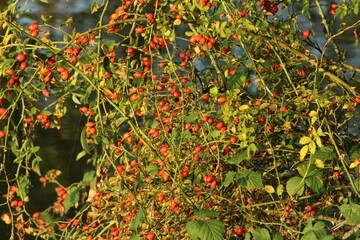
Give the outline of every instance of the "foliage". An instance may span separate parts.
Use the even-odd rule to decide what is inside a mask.
[[[359,13],[359,2],[355,0],[343,1],[339,4],[316,0],[278,1],[262,0],[226,1],[222,0],[122,1],[97,0],[92,3],[90,10],[98,22],[87,32],[78,33],[71,17],[59,27],[49,24],[50,16],[41,16],[42,21],[23,26],[18,22],[24,13],[22,1],[11,0],[0,16],[1,35],[0,58],[0,129],[2,156],[1,175],[6,194],[1,200],[2,220],[11,227],[11,239],[164,239],[333,239],[352,233],[359,221],[360,156],[359,136],[351,131],[350,125],[359,115],[360,96],[354,88],[360,69],[346,62],[346,52],[336,39],[351,32],[351,41],[357,45],[359,21],[353,21]],[[78,140],[82,148],[75,160],[86,160],[93,170],[86,171],[81,181],[64,186],[57,178],[63,173],[57,169],[42,173],[42,165],[47,157],[41,155],[35,140],[39,130],[61,129],[68,113],[75,110],[85,119]],[[28,205],[37,203],[28,196],[35,173],[45,186],[55,186],[56,201],[41,212],[30,212]],[[299,28],[299,19],[308,18],[311,24],[315,15],[323,23],[325,44],[320,44],[315,25],[303,30]],[[63,34],[60,41],[53,36]]]

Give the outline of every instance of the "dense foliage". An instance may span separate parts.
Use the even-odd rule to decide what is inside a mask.
[[[206,240],[239,239],[354,239],[360,235],[356,231],[360,223],[360,148],[357,122],[360,98],[354,85],[358,79],[360,68],[346,62],[347,53],[336,39],[345,34],[357,47],[359,26],[359,1],[343,0],[337,4],[319,0],[275,1],[175,0],[163,1],[135,0],[98,0],[91,4],[91,12],[97,19],[97,25],[85,32],[77,33],[71,17],[59,27],[48,24],[49,16],[42,16],[42,21],[23,26],[17,22],[23,14],[23,2],[11,0],[0,16],[1,36],[0,57],[1,139],[1,183],[6,189],[1,201],[2,220],[11,228],[10,239],[201,239]],[[65,186],[56,178],[63,173],[57,169],[46,172],[40,171],[47,157],[41,155],[34,139],[39,129],[62,128],[62,118],[73,109],[80,112],[85,120],[79,140],[83,150],[77,154],[77,160],[86,159],[93,170],[85,172],[81,181]],[[34,173],[44,185],[52,185],[58,200],[40,212],[31,212],[26,206],[34,200],[29,197]],[[321,18],[321,26],[312,25],[307,29],[299,29],[298,20],[306,18],[310,23],[316,18]],[[54,31],[63,36],[61,41],[51,38]],[[316,30],[320,27],[324,30],[323,36]]]

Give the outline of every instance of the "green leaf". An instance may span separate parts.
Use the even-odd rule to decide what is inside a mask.
[[[227,162],[227,163],[234,164],[238,164],[242,162],[248,155],[247,151],[248,150],[244,151],[235,155],[234,157],[228,159]]]
[[[191,221],[187,223],[186,228],[187,232],[192,240],[199,240],[197,239],[206,240],[223,240],[223,236],[224,234],[225,228],[224,224],[220,221],[211,219],[212,220],[196,221]]]
[[[86,184],[92,181],[95,176],[95,172],[96,171],[93,170],[85,172],[85,175],[84,173],[82,181],[85,185]]]
[[[270,234],[267,229],[263,228],[259,229],[258,229],[251,232],[252,235],[254,240],[271,240],[271,238]]]
[[[289,195],[293,196],[296,195],[300,196],[303,194],[304,190],[304,182],[303,182],[301,177],[296,176],[289,179],[286,184],[286,189]]]
[[[249,71],[237,71],[232,75],[227,78],[226,83],[226,84],[229,89],[238,88],[242,88],[246,80],[249,79]]]
[[[18,184],[20,196],[21,199],[24,200],[27,198],[28,190],[30,186],[31,183],[28,176],[24,175],[21,175],[18,180]]]
[[[325,223],[320,221],[315,223],[315,225],[312,225],[312,218],[310,218],[307,220],[307,224],[305,227],[303,231],[304,234],[301,240],[313,240],[322,239],[327,236],[326,227]]]
[[[84,128],[81,133],[80,139],[81,145],[85,152],[89,154],[90,154],[91,150],[87,141],[86,130],[86,128]]]
[[[129,119],[126,117],[121,117],[119,118],[115,121],[116,126],[119,126],[127,120]]]
[[[86,151],[82,151],[78,153],[76,159],[77,162],[79,160],[86,155],[88,153]]]
[[[284,238],[281,234],[281,233],[276,231],[272,233],[272,240],[284,240]]]
[[[222,186],[227,187],[231,184],[236,174],[236,172],[230,171],[226,174],[226,176]]]
[[[318,149],[317,149],[313,155],[311,156],[311,160],[312,162],[318,159],[322,160],[325,164],[333,160],[337,159],[337,155],[334,151],[333,149],[326,147],[322,147]]]
[[[314,176],[310,177],[307,177],[305,180],[306,185],[311,188],[314,192],[320,193],[325,191],[323,184],[322,176]]]
[[[154,163],[150,163],[147,167],[148,168],[146,168],[149,173],[154,173],[158,171],[159,167],[158,165]]]
[[[133,235],[127,240],[140,240],[140,235],[136,234],[137,235]]]
[[[111,63],[109,58],[107,57],[104,58],[104,63],[103,64],[104,68],[107,72],[111,73],[112,71],[110,67]]]
[[[139,208],[135,218],[132,223],[130,227],[129,228],[130,231],[136,231],[141,222],[145,219],[145,215],[144,212],[142,208]]]
[[[72,98],[73,102],[79,105],[81,105],[81,103],[75,94],[72,94]]]
[[[323,170],[318,168],[317,168],[315,164],[311,164],[309,163],[311,162],[307,161],[298,166],[298,170],[299,174],[303,177],[306,177],[319,176],[323,174]]]
[[[106,51],[110,51],[114,49],[115,44],[115,40],[112,40],[108,41],[104,44]]]
[[[192,114],[185,117],[184,120],[186,122],[192,122],[198,119],[199,118],[199,114],[197,113],[193,114]]]
[[[247,169],[236,174],[236,181],[238,185],[246,187],[247,189],[256,188],[254,189],[263,187],[262,179],[260,174],[251,170]]]
[[[343,214],[347,221],[352,223],[359,224],[360,224],[360,205],[356,204],[344,204],[340,206],[340,210],[342,214]]]
[[[40,214],[40,218],[42,219],[47,223],[53,222],[55,218],[54,217],[54,216],[47,212],[41,212]]]
[[[80,188],[78,187],[72,187],[70,190],[70,191],[69,195],[65,198],[64,203],[64,207],[66,213],[74,204],[78,203],[80,196],[79,191],[80,193]]]
[[[199,220],[206,218],[214,218],[218,216],[219,214],[219,212],[210,210],[200,210],[202,211],[198,211],[194,213],[195,218]]]

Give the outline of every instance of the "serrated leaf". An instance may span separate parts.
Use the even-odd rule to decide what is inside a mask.
[[[93,170],[85,172],[85,174],[83,176],[82,182],[86,184],[92,181],[92,180],[95,176],[95,172],[96,171]]]
[[[276,231],[272,233],[272,240],[284,240],[284,238],[281,234],[280,232]]]
[[[311,160],[313,161],[317,159],[320,159],[325,163],[329,162],[333,160],[337,159],[337,155],[333,150],[333,149],[327,147],[324,147],[317,149],[313,155],[311,156]]]
[[[242,162],[248,155],[247,156],[247,151],[243,151],[243,152],[237,154],[233,157],[228,159],[227,162],[227,163],[234,164],[238,164]]]
[[[299,143],[303,145],[308,144],[313,141],[312,140],[310,137],[305,136],[301,138],[299,142]]]
[[[236,172],[230,171],[226,174],[226,176],[222,186],[227,187],[231,184],[236,174]]]
[[[258,173],[248,169],[246,169],[236,174],[236,181],[238,185],[246,187],[248,189],[255,188],[262,188],[263,186],[261,175]]]
[[[260,228],[262,229],[258,229],[251,232],[252,235],[254,240],[271,240],[271,238],[270,234],[268,230],[264,228]]]
[[[322,176],[312,176],[310,177],[306,177],[305,182],[307,186],[311,188],[314,192],[323,192],[325,190],[323,186],[323,183]]]
[[[40,218],[44,220],[44,221],[48,223],[53,222],[55,218],[54,218],[53,214],[52,216],[49,212],[44,212],[46,211],[40,213]]]
[[[200,239],[203,240],[222,240],[225,231],[225,227],[223,223],[221,221],[212,219],[211,220],[197,221],[191,221],[187,223],[186,228],[187,232],[189,235],[191,239],[196,240]]]
[[[348,222],[354,223],[356,224],[360,224],[360,205],[356,204],[344,204],[340,206],[340,210],[341,212]]]
[[[104,44],[106,51],[112,51],[114,48],[115,44],[115,40],[110,40],[108,41]]]
[[[184,120],[186,122],[192,122],[198,119],[199,118],[199,114],[195,113],[196,114],[192,114],[185,117]]]
[[[150,173],[156,173],[154,172],[158,171],[159,167],[158,165],[154,163],[150,163],[147,167],[146,170]]]
[[[81,133],[80,140],[81,145],[85,152],[89,154],[90,154],[91,150],[87,141],[86,129],[84,128]]]
[[[136,234],[135,236],[135,234],[131,236],[128,240],[140,240],[140,235]]]
[[[314,142],[310,142],[308,146],[308,150],[309,150],[311,154],[314,154],[316,150],[316,143]]]
[[[301,177],[296,176],[289,179],[286,184],[286,189],[289,195],[292,196],[296,195],[300,196],[303,194],[304,190],[304,182],[303,182]]]
[[[304,232],[304,236],[300,239],[303,240],[312,240],[322,239],[327,236],[326,227],[325,223],[320,221],[315,223],[315,225],[312,225],[312,218],[310,218],[307,220],[307,224],[305,227],[303,231]]]
[[[31,183],[29,177],[26,175],[21,175],[18,180],[18,185],[20,196],[21,199],[24,200],[27,198],[28,191]]]
[[[129,228],[130,231],[136,231],[141,222],[145,219],[145,215],[143,210],[142,209],[141,207],[140,209],[138,209],[136,216],[132,222],[131,226]]]
[[[199,220],[201,220],[205,218],[214,218],[218,216],[219,214],[219,212],[211,210],[200,210],[202,211],[198,211],[194,213],[194,217]]]
[[[79,195],[80,189],[77,187],[72,187],[70,190],[69,195],[65,198],[64,203],[64,209],[66,213],[74,204],[78,203],[78,202],[80,198],[80,193]]]
[[[298,169],[299,174],[303,177],[321,176],[323,174],[323,170],[316,167],[315,164],[312,164],[308,161],[305,162],[299,165],[297,169]]]

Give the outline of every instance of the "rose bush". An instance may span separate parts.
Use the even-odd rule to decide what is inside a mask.
[[[351,31],[356,45],[360,23],[346,18],[352,14],[359,15],[359,3],[355,0],[344,1],[339,5],[322,1],[240,1],[207,0],[163,1],[129,0],[116,2],[117,8],[109,7],[110,1],[93,1],[90,12],[99,17],[96,26],[79,34],[71,25],[64,29],[48,25],[46,15],[42,21],[23,26],[18,23],[22,5],[16,0],[12,0],[1,15],[2,38],[0,71],[1,77],[1,114],[2,183],[7,189],[2,201],[2,220],[11,226],[10,239],[184,239],[338,239],[345,235],[353,239],[360,234],[353,231],[360,222],[359,166],[360,160],[359,136],[352,132],[350,126],[359,115],[357,106],[360,96],[354,87],[360,68],[347,63],[345,53],[335,38]],[[65,186],[56,179],[62,171],[41,172],[41,165],[47,156],[41,156],[32,136],[39,129],[59,128],[70,107],[78,110],[86,120],[79,140],[83,149],[75,159],[85,159],[94,169],[85,173],[81,181]],[[53,184],[58,200],[40,212],[30,212],[27,206],[31,184],[30,175],[36,173],[43,184]],[[298,17],[311,17],[314,11],[322,20],[326,38],[326,44],[317,43],[315,30],[298,28]],[[63,34],[63,41],[54,41],[48,27]],[[327,52],[328,47],[334,51],[336,58],[330,58]],[[334,28],[335,20],[343,21],[340,27]]]

